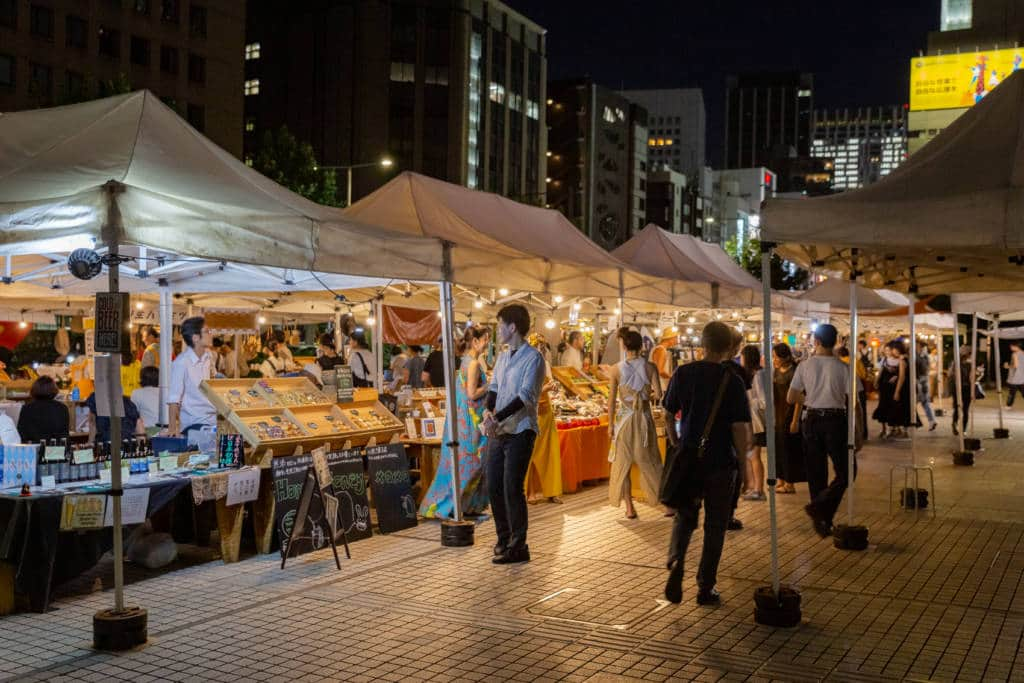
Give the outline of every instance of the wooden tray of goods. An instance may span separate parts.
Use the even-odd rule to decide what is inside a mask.
[[[566,391],[580,398],[587,399],[591,397],[596,393],[608,397],[608,391],[606,383],[600,390],[595,386],[605,384],[572,367],[561,366],[552,368],[552,376],[562,384]]]

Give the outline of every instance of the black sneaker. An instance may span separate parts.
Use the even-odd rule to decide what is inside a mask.
[[[727,529],[731,531],[736,530],[742,530],[744,527],[742,522],[734,517],[730,519],[727,525]]]
[[[719,605],[721,602],[721,595],[714,587],[709,589],[700,589],[697,596],[697,604],[702,606],[715,605]]]
[[[682,584],[684,569],[682,560],[677,560],[669,566],[669,575],[664,590],[665,598],[670,602],[674,604],[678,604],[682,602]]]
[[[831,523],[827,520],[819,516],[813,504],[809,504],[804,507],[806,513],[812,521],[812,525],[814,532],[822,538],[826,538],[832,534]]]
[[[495,564],[504,564],[525,563],[531,560],[528,546],[525,545],[520,547],[507,549],[504,553],[495,556],[491,561]]]
[[[493,551],[493,556],[497,556],[505,554],[506,550],[506,546],[499,542],[494,546]]]

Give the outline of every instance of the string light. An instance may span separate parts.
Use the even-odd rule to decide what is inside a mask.
[[[509,292],[510,291],[506,288],[500,288],[499,291],[499,295],[503,297],[508,296]]]
[[[266,324],[267,321],[265,317],[261,315],[261,316],[258,317],[258,324],[262,325]]]
[[[688,322],[692,324],[696,322],[696,317],[692,315],[691,314],[688,318]]]
[[[695,330],[691,327],[688,327],[686,330],[686,334],[688,335],[692,335],[694,331]]]
[[[476,299],[474,303],[474,307],[477,309],[482,309],[483,307],[483,301],[479,299]]]
[[[576,312],[577,311],[581,310],[581,304],[577,302],[573,304],[573,308]]]
[[[621,314],[621,309],[619,308],[615,308],[614,311],[614,315],[616,315],[617,316]]]
[[[549,329],[553,329],[556,325],[556,321],[552,318],[548,318],[545,323],[545,328],[551,330]]]
[[[376,321],[375,317],[371,316],[369,316],[366,321],[367,325],[371,327],[375,325]]]
[[[563,299],[564,298],[560,295],[556,295],[553,297],[553,301],[557,304],[558,304],[562,303]]]
[[[678,327],[674,325],[671,328],[672,333],[678,333]]]
[[[144,306],[143,302],[141,301],[137,301],[139,302],[136,302],[135,306],[137,310],[142,310]]]

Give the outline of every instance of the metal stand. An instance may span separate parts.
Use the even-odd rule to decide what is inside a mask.
[[[917,403],[918,393],[916,365],[917,345],[915,318],[916,295],[917,289],[916,285],[911,285],[909,293],[908,314],[910,337],[910,346],[908,363],[910,390],[910,424],[909,429],[911,440],[911,464],[896,466],[890,469],[889,506],[889,512],[892,513],[893,484],[895,471],[902,469],[904,473],[904,487],[901,493],[902,500],[907,501],[907,483],[912,471],[914,482],[914,490],[913,497],[916,516],[920,508],[918,501],[920,500],[919,477],[920,472],[927,471],[929,475],[932,506],[932,514],[935,515],[934,498],[934,473],[930,466],[918,465],[916,459]]]
[[[935,515],[934,472],[930,466],[904,465],[891,468],[890,477],[889,513],[892,513],[894,473],[898,470],[902,469],[904,473],[904,486],[901,492],[901,506],[906,508],[913,507],[915,511],[915,518],[921,508],[927,506],[930,502],[933,519]],[[929,489],[920,489],[920,476],[921,472],[927,472],[929,477]],[[914,484],[913,489],[907,488],[912,475]],[[930,490],[930,496],[922,500],[922,492],[927,494]],[[907,500],[914,500],[913,505],[908,504]],[[912,491],[912,497],[907,495]]]

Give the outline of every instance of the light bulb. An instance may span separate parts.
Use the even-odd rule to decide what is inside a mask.
[[[75,356],[73,354],[69,354],[66,358],[66,362],[70,364],[71,363],[75,360]]]
[[[739,322],[737,325],[738,330],[741,331],[744,329],[744,325],[743,322]]]
[[[258,324],[262,325],[265,324],[266,324],[266,318],[263,316],[259,316],[258,319]]]
[[[579,311],[581,308],[581,304],[579,303],[574,303],[573,305],[573,309],[577,311]]]
[[[372,316],[371,316],[367,318],[367,325],[372,326],[374,326],[376,321],[374,317]]]
[[[437,317],[439,318],[443,318],[443,315],[441,311],[438,311],[437,313]]]
[[[691,323],[691,324],[696,322],[696,317],[692,315],[688,317],[688,322]]]
[[[23,329],[27,328],[28,325],[26,321],[23,320],[19,322],[19,328]]]
[[[619,308],[615,308],[614,311],[614,315],[616,315],[617,316],[621,314],[621,309]]]
[[[481,300],[477,299],[474,303],[474,307],[477,309],[482,309],[483,307],[483,303]]]
[[[660,337],[661,335],[661,330],[662,329],[658,328],[654,330],[654,333],[656,337]]]
[[[674,325],[671,328],[672,333],[678,333],[678,327]]]
[[[719,313],[717,314],[716,315],[716,319],[720,320],[724,317],[723,316],[721,313]]]
[[[499,295],[503,297],[508,295],[510,291],[506,288],[500,288],[499,291]]]
[[[733,312],[732,314],[732,318],[735,319],[738,317],[738,313],[737,312]]]
[[[556,295],[553,297],[553,301],[557,304],[562,303],[563,299],[564,298],[560,295]]]
[[[133,323],[129,322],[127,325],[128,330],[133,328]]]
[[[137,310],[142,310],[144,306],[143,302],[141,301],[137,301],[139,302],[136,302],[135,306]]]
[[[692,327],[688,327],[687,329],[686,327],[686,334],[688,335],[692,335],[694,331]]]
[[[545,327],[548,329],[553,329],[556,325],[556,323],[554,319],[550,318],[548,319],[547,319],[545,323]]]

